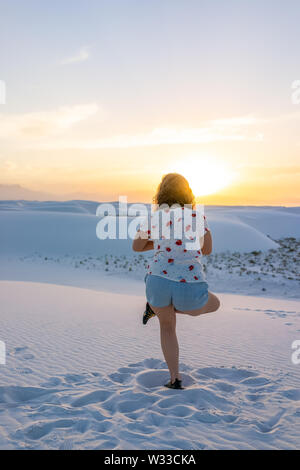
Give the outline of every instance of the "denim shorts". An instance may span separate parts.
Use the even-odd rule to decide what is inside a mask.
[[[183,283],[158,276],[152,275],[147,275],[145,279],[146,285],[146,297],[149,304],[155,307],[164,307],[172,304],[176,310],[183,311],[194,310],[202,308],[208,302],[208,284],[204,281],[199,282]]]

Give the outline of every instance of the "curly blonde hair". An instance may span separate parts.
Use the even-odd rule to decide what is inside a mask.
[[[169,173],[163,177],[158,187],[155,195],[153,199],[154,204],[158,204],[158,206],[165,204],[171,207],[172,205],[177,204],[181,206],[189,205],[195,206],[195,197],[191,189],[187,180],[181,175],[177,173]]]

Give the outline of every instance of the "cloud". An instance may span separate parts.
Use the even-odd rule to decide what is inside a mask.
[[[220,129],[223,128],[235,128],[261,126],[272,124],[282,124],[289,121],[300,121],[300,111],[289,113],[263,117],[259,117],[252,115],[243,116],[223,119],[219,119],[211,121],[212,125]]]
[[[126,134],[117,135],[110,138],[90,139],[81,140],[83,139],[62,140],[54,142],[45,143],[44,148],[55,148],[66,149],[70,148],[83,149],[127,148],[135,147],[165,145],[186,144],[197,144],[222,141],[259,141],[263,140],[263,134],[255,131],[249,132],[248,127],[255,123],[255,118],[250,117],[236,118],[212,121],[208,122],[202,127],[176,127],[172,126],[155,128],[148,132],[130,135]]]
[[[60,65],[68,65],[82,62],[88,60],[90,56],[90,46],[82,46],[77,53],[73,56],[71,56],[60,61]]]
[[[0,137],[6,139],[21,137],[34,138],[54,135],[59,134],[68,129],[69,129],[79,122],[87,119],[98,112],[99,108],[97,104],[93,103],[90,104],[60,107],[54,110],[19,114],[0,114]]]
[[[120,148],[146,146],[181,144],[197,144],[221,141],[263,140],[262,134],[255,134],[252,136],[248,136],[233,129],[229,132],[217,127],[189,128],[176,128],[168,127],[166,128],[156,128],[147,133],[135,135],[122,135],[116,136],[110,139],[104,139],[87,142],[83,144],[84,148]]]
[[[0,137],[12,138],[25,137],[26,143],[20,139],[13,145],[20,145],[27,148],[33,148],[45,150],[60,150],[75,149],[90,150],[94,149],[148,147],[162,145],[201,144],[217,142],[260,142],[264,140],[264,132],[269,125],[273,126],[288,121],[299,119],[299,113],[294,113],[269,117],[257,117],[252,115],[240,116],[203,122],[201,126],[193,127],[168,125],[168,126],[154,128],[144,132],[129,134],[117,134],[111,137],[99,137],[91,135],[84,138],[77,133],[71,137],[66,135],[64,131],[72,127],[79,122],[85,120],[99,111],[99,107],[95,104],[88,104],[69,107],[62,107],[52,111],[19,115],[0,115]],[[35,137],[48,137],[49,138],[37,141]],[[57,136],[56,140],[50,137]]]

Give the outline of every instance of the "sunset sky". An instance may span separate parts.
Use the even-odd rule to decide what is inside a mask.
[[[6,82],[6,104],[0,104],[0,184],[17,184],[33,190],[49,192],[62,199],[74,195],[85,199],[114,200],[120,195],[127,195],[129,200],[149,201],[162,175],[170,171],[178,171],[188,177],[195,193],[203,202],[215,204],[300,205],[300,104],[292,103],[293,85],[300,80],[300,0],[100,0],[53,0],[49,2],[38,0],[0,0],[0,79]]]

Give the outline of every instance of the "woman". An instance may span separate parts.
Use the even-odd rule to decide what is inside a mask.
[[[197,316],[218,310],[220,304],[219,300],[213,293],[209,292],[203,273],[201,261],[201,255],[209,255],[212,250],[212,237],[204,215],[197,212],[193,193],[186,179],[180,175],[173,172],[163,177],[153,201],[158,207],[155,222],[152,215],[151,221],[146,220],[140,227],[133,242],[133,250],[139,252],[154,250],[154,255],[148,267],[148,272],[146,278],[146,290],[147,304],[143,319],[144,325],[152,316],[157,316],[160,323],[161,345],[164,356],[170,372],[170,381],[164,386],[177,389],[183,389],[179,369],[179,350],[176,332],[176,313]],[[202,217],[202,225],[198,223],[193,231],[191,220],[198,220]],[[180,223],[182,229],[180,237],[177,230]],[[155,230],[156,237],[152,236]]]

